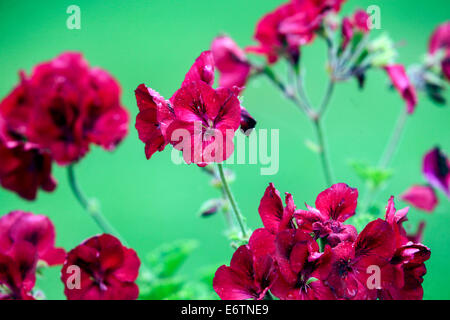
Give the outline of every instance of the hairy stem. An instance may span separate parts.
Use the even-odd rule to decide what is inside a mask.
[[[224,173],[223,164],[219,163],[217,165],[219,173],[220,178],[222,182],[223,188],[230,204],[234,212],[239,225],[243,236],[244,238],[247,236],[246,232],[246,228],[243,219],[242,215],[232,193],[227,181]]]
[[[393,158],[397,149],[403,133],[408,116],[406,109],[404,109],[400,114],[397,120],[395,127],[388,144],[379,163],[379,167],[385,168],[389,165]]]
[[[68,168],[68,176],[69,184],[73,194],[83,208],[95,222],[101,230],[105,233],[117,236],[125,245],[127,245],[123,238],[119,234],[112,226],[106,218],[104,217],[99,208],[94,205],[92,201],[85,196],[80,187],[77,181],[74,171],[74,166],[70,165]]]

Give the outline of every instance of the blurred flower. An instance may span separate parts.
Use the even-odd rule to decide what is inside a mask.
[[[43,261],[50,266],[62,264],[64,262],[66,254],[64,249],[55,247],[55,229],[53,224],[49,218],[43,215],[39,215],[21,211],[13,211],[8,214],[0,218],[0,252],[6,252],[12,248],[16,243],[25,242],[29,243],[34,246],[37,252],[37,258]]]
[[[345,17],[342,22],[341,31],[343,39],[342,48],[346,48],[352,38],[354,37],[355,33],[360,33],[365,34],[370,31],[368,24],[369,16],[364,10],[356,10],[353,15],[349,17]]]
[[[429,46],[428,50],[430,55],[434,56],[440,52],[438,51],[442,51],[442,57],[440,61],[442,73],[449,82],[450,80],[450,21],[443,23],[436,28],[430,38],[429,42]]]
[[[51,174],[52,159],[48,152],[38,149],[36,146],[29,143],[10,143],[9,147],[0,140],[0,183],[3,188],[16,192],[20,196],[28,200],[34,200],[39,189],[49,192],[53,191],[56,187],[56,182]]]
[[[430,151],[424,156],[423,163],[423,173],[425,177],[429,184],[435,188],[439,189],[444,192],[446,196],[450,198],[450,162],[448,159],[441,151],[438,146]]]
[[[110,235],[104,234],[102,235],[93,237],[85,241],[69,252],[63,266],[61,273],[61,278],[65,287],[64,292],[68,300],[133,300],[137,299],[139,291],[138,286],[134,283],[138,275],[140,265],[140,261],[133,249],[129,249],[123,246],[118,239]],[[69,288],[68,284],[69,278],[72,274],[68,270],[68,266],[76,266],[80,268],[80,288]]]
[[[60,165],[66,165],[79,160],[88,152],[90,143],[98,144],[107,150],[111,150],[126,136],[128,123],[128,113],[120,104],[120,89],[118,83],[105,71],[98,68],[90,68],[80,53],[65,52],[53,60],[36,65],[29,79],[21,72],[21,83],[0,103],[0,115],[6,123],[7,133],[17,138],[24,139],[35,144],[41,149],[49,150],[53,159]]]
[[[435,208],[438,203],[438,200],[433,188],[429,186],[413,185],[406,191],[400,196],[400,199],[411,204],[412,205],[417,208],[427,212],[432,212]]]
[[[35,247],[28,242],[24,241],[14,243],[7,251],[8,252],[0,251],[0,300],[34,300],[31,291],[35,284],[35,275],[37,259],[37,255]]]
[[[384,67],[393,85],[400,94],[403,99],[406,103],[408,113],[412,114],[417,104],[417,94],[415,88],[410,81],[403,65],[395,64],[391,65],[388,65]]]
[[[292,63],[297,64],[300,54],[299,47],[309,43],[315,38],[315,32],[319,29],[326,14],[331,11],[338,12],[344,0],[291,0],[291,1],[278,7],[278,8],[263,17],[257,24],[254,38],[259,42],[259,46],[246,48],[249,52],[266,55],[269,64],[275,63],[280,56],[286,56]]]

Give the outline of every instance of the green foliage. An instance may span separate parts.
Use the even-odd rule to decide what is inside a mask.
[[[151,275],[142,274],[139,280],[140,293],[139,299],[144,300],[158,300],[169,299],[173,300],[182,299],[214,299],[216,296],[212,289],[212,280],[214,276],[215,268],[211,267],[202,271],[196,279],[191,276],[187,277],[177,274],[184,263],[198,246],[198,242],[194,240],[182,240],[165,244],[151,252],[148,256],[147,260]]]
[[[363,162],[357,161],[350,161],[350,165],[354,170],[360,179],[369,184],[370,187],[374,189],[378,188],[389,179],[391,178],[393,174],[392,170],[374,166],[371,166]]]

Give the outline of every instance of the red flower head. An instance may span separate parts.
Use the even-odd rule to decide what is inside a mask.
[[[274,250],[272,236],[264,229],[257,229],[252,235],[249,241],[249,245],[240,246],[233,255],[229,267],[224,265],[217,270],[213,281],[213,288],[222,300],[248,300],[246,299],[263,300],[267,292],[273,284],[275,273],[273,261],[270,255]]]
[[[53,224],[49,218],[43,215],[36,215],[31,213],[20,211],[14,211],[0,218],[0,252],[7,252],[13,248],[16,243],[26,242],[34,246],[36,250],[38,259],[44,261],[50,266],[63,264],[66,254],[64,249],[55,247],[55,229]]]
[[[424,262],[430,258],[431,252],[427,247],[419,243],[411,242],[411,240],[420,240],[424,225],[420,226],[418,234],[414,237],[408,236],[402,225],[406,218],[408,212],[408,208],[396,210],[393,197],[391,197],[386,208],[386,222],[388,222],[394,232],[395,252],[389,263],[382,272],[382,288],[379,292],[380,299],[393,299],[397,300],[414,299],[422,299],[423,295],[423,290],[421,285],[423,281],[423,277],[426,273],[426,269]]]
[[[428,183],[435,188],[439,189],[444,192],[446,196],[450,198],[450,162],[447,157],[443,154],[439,148],[434,148],[425,155],[423,161],[423,173]]]
[[[323,282],[329,273],[330,269],[331,249],[327,246],[325,252],[319,254],[319,247],[316,241],[310,235],[298,230],[286,230],[278,233],[276,240],[276,253],[275,255],[278,267],[278,274],[271,290],[273,294],[283,300],[334,300],[335,296],[328,286]]]
[[[14,243],[7,253],[0,251],[0,300],[34,300],[31,291],[33,289],[35,282],[35,273],[37,261],[37,255],[35,247],[26,241],[22,241]]]
[[[64,53],[51,61],[43,63],[35,67],[29,79],[22,73],[21,82],[0,105],[0,113],[5,119],[8,132],[36,144],[41,148],[49,150],[54,160],[63,165],[69,164],[82,158],[88,150],[90,142],[96,144],[108,150],[112,150],[124,137],[127,133],[128,113],[120,104],[120,88],[116,81],[106,72],[98,68],[90,68],[80,53]]]
[[[0,183],[3,188],[13,191],[22,197],[28,200],[34,200],[39,189],[49,192],[53,191],[56,187],[56,182],[51,175],[51,168],[52,160],[50,156],[47,152],[40,150],[30,143],[22,143],[12,142],[5,144],[0,140]]]
[[[299,58],[299,46],[310,43],[315,38],[315,31],[319,28],[326,13],[332,10],[339,11],[342,0],[291,0],[290,2],[282,5],[262,18],[256,27],[255,38],[259,43],[259,47],[249,47],[248,51],[265,55],[269,63],[275,63],[280,55],[288,57],[293,63],[297,63]]]
[[[307,206],[309,210],[297,210],[295,214],[299,227],[305,231],[309,232],[313,231],[317,238],[325,238],[330,245],[334,247],[341,241],[355,241],[357,234],[356,229],[352,226],[343,224],[346,220],[355,214],[357,204],[358,190],[350,187],[344,183],[338,183],[323,191],[317,197],[315,203],[315,208]]]
[[[136,126],[140,138],[146,145],[146,154],[148,159],[156,151],[162,151],[167,144],[171,143],[177,149],[183,151],[183,157],[187,163],[195,163],[202,166],[212,162],[221,162],[225,160],[232,154],[234,146],[232,140],[235,132],[241,124],[243,129],[252,128],[256,122],[240,104],[235,89],[224,88],[214,89],[210,86],[214,83],[214,63],[211,51],[207,51],[202,53],[186,75],[181,87],[168,102],[154,91],[141,84],[136,91],[136,97],[140,111],[136,120]]]
[[[215,38],[211,46],[211,51],[214,58],[215,65],[220,73],[219,86],[232,89],[235,86],[240,88],[245,86],[252,66],[249,63],[243,50],[237,46],[237,45],[230,37],[224,36],[220,36]]]
[[[432,187],[425,185],[426,186],[418,185],[414,185],[411,187],[400,196],[400,199],[411,204],[413,206],[421,210],[428,212],[432,212],[435,208],[438,203],[438,200],[434,190]]]
[[[370,31],[368,23],[370,17],[369,16],[366,11],[362,10],[356,10],[354,14],[350,17],[345,17],[342,22],[341,31],[343,39],[342,47],[345,48],[353,37],[355,32],[367,34]]]
[[[413,113],[417,104],[417,95],[415,87],[412,85],[403,65],[397,65],[388,65],[384,67],[393,85],[400,94],[403,99],[406,103],[408,113],[411,114]]]
[[[69,252],[62,268],[61,277],[65,287],[64,293],[69,300],[133,300],[137,299],[139,291],[138,286],[134,283],[138,275],[140,265],[140,261],[134,250],[124,247],[117,238],[106,234],[93,237],[87,240]],[[69,288],[72,273],[71,266],[79,267],[80,273],[80,282],[78,287]]]
[[[346,299],[374,299],[377,293],[375,289],[369,289],[367,282],[369,276],[368,269],[369,266],[376,266],[381,269],[388,264],[393,255],[395,250],[395,246],[392,229],[388,223],[380,219],[378,219],[368,224],[360,234],[354,243],[350,242],[341,242],[333,249],[332,260],[332,269],[327,281],[338,297]]]
[[[264,226],[270,233],[275,234],[284,230],[295,228],[292,221],[294,214],[296,208],[291,194],[286,193],[286,207],[284,208],[279,192],[271,182],[266,189],[259,206],[258,211]]]
[[[442,24],[438,26],[431,36],[429,42],[429,48],[428,50],[431,55],[435,55],[437,53],[442,50],[444,54],[441,63],[442,72],[448,81],[450,81],[450,21]]]

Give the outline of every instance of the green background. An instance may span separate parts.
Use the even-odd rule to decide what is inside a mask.
[[[177,239],[199,239],[200,246],[181,271],[189,275],[206,266],[218,266],[229,261],[232,252],[223,233],[223,219],[219,215],[203,220],[196,215],[203,201],[218,195],[209,185],[209,178],[195,166],[175,165],[170,160],[170,148],[147,161],[144,154],[144,145],[138,140],[133,121],[137,111],[133,90],[144,82],[168,98],[179,86],[187,70],[201,51],[208,49],[212,39],[220,32],[227,32],[242,46],[251,45],[254,27],[259,18],[282,2],[278,0],[149,0],[133,1],[113,0],[103,1],[60,0],[56,1],[0,1],[0,96],[4,97],[17,82],[19,68],[30,72],[33,65],[52,58],[66,50],[80,50],[91,64],[109,70],[120,82],[123,89],[123,103],[131,113],[130,134],[115,152],[109,153],[95,147],[76,168],[79,179],[87,194],[98,198],[106,215],[142,258],[152,249],[165,242]],[[261,226],[257,211],[260,199],[268,183],[273,181],[280,192],[291,192],[299,208],[305,200],[312,205],[316,195],[326,187],[317,156],[305,146],[305,139],[315,139],[311,124],[263,78],[248,85],[244,95],[245,106],[258,121],[258,128],[280,129],[280,170],[275,176],[260,176],[260,165],[233,165],[237,178],[232,187],[251,228]],[[337,179],[361,190],[363,185],[348,165],[350,158],[376,163],[389,137],[397,116],[405,105],[397,93],[387,90],[387,80],[383,71],[375,70],[369,73],[365,90],[359,92],[354,81],[339,84],[325,119],[326,132],[332,164]],[[360,1],[352,0],[343,5],[345,14],[375,3],[381,7],[381,30],[373,33],[388,32],[399,45],[399,62],[409,65],[421,59],[425,53],[428,37],[436,25],[449,18],[450,4],[447,0],[418,1],[402,0]],[[422,183],[421,158],[426,151],[438,144],[450,154],[449,108],[437,108],[421,94],[419,107],[407,124],[407,129],[393,164],[396,175],[378,200],[386,202],[390,194],[398,195],[413,183]],[[99,231],[72,196],[68,187],[65,168],[54,166],[54,174],[59,183],[57,190],[50,194],[41,192],[36,202],[27,202],[9,192],[0,189],[0,215],[18,209],[49,215],[56,226],[58,245],[70,249]],[[414,228],[419,220],[426,219],[427,225],[424,242],[432,251],[424,283],[425,299],[450,299],[450,293],[450,203],[440,192],[440,206],[430,215],[411,209],[408,226]],[[323,94],[325,81],[325,45],[319,40],[302,50],[309,94],[313,101],[318,102]],[[58,268],[45,272],[37,286],[44,290],[48,298],[63,298]],[[81,7],[81,30],[67,30],[66,25],[66,9],[71,3]]]

